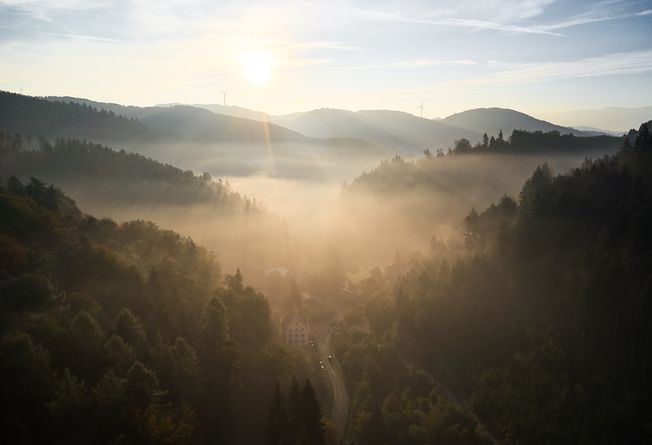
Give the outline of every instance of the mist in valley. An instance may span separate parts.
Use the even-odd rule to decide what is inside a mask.
[[[0,443],[44,445],[363,445],[652,444],[652,96],[652,9],[642,1],[412,0],[398,4],[367,1],[305,2],[161,1],[155,2],[0,0]]]
[[[232,189],[261,203],[287,225],[287,236],[277,244],[289,253],[266,262],[268,268],[281,267],[303,274],[320,269],[319,252],[334,248],[341,257],[348,272],[359,274],[377,267],[386,267],[396,260],[399,251],[408,258],[412,253],[428,254],[431,238],[460,245],[463,219],[474,208],[479,211],[507,195],[517,199],[524,182],[538,166],[547,163],[556,175],[580,166],[587,158],[599,158],[609,153],[597,151],[522,155],[482,154],[428,159],[426,157],[373,159],[355,155],[356,146],[343,147],[349,156],[335,161],[324,159],[316,146],[197,145],[148,147],[140,150],[156,159],[198,172],[206,172],[229,183]],[[92,199],[82,202],[93,213],[124,215],[123,219],[137,218],[141,213],[167,227],[190,235],[200,243],[220,252],[229,268],[247,268],[246,261],[237,261],[238,255],[229,252],[240,252],[246,244],[259,244],[255,237],[235,244],[229,235],[242,228],[232,230],[229,223],[209,217],[210,209],[199,210],[182,206],[178,211],[174,208],[159,210],[104,208],[94,206]],[[397,175],[380,188],[355,180],[380,169],[380,163],[390,166],[390,174]],[[391,173],[392,164],[418,166],[414,169],[398,169]],[[431,181],[422,181],[425,174]],[[419,165],[425,170],[419,175]]]

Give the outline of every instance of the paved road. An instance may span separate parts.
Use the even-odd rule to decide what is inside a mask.
[[[341,439],[345,431],[348,418],[349,398],[345,385],[341,368],[334,353],[331,343],[331,338],[335,327],[332,327],[319,345],[320,349],[321,355],[326,366],[326,372],[332,387],[333,399],[332,411],[331,416],[335,424]],[[328,356],[333,356],[332,360],[328,360]]]
[[[323,361],[326,367],[325,372],[332,389],[333,399],[332,410],[330,416],[334,422],[339,436],[339,440],[343,441],[346,430],[349,414],[349,396],[345,384],[341,367],[337,357],[334,352],[332,344],[332,335],[338,324],[345,316],[357,303],[350,298],[336,297],[325,298],[314,296],[313,297],[318,299],[323,303],[329,305],[334,308],[336,314],[333,319],[312,326],[313,334],[316,338],[319,350],[319,360]],[[332,360],[327,359],[332,355]]]

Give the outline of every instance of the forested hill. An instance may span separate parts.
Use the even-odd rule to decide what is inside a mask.
[[[296,132],[271,123],[264,115],[259,119],[254,119],[250,116],[237,116],[224,114],[198,106],[183,105],[138,107],[93,101],[88,99],[69,97],[46,97],[47,101],[77,104],[135,119],[152,131],[161,135],[161,142],[181,141],[188,142],[227,142],[236,143],[273,142],[277,143],[286,142],[304,143],[311,142],[316,142]],[[111,141],[106,139],[95,139],[95,141]]]
[[[176,204],[180,205],[211,204],[217,212],[240,212],[245,209],[252,211],[262,210],[251,201],[230,190],[228,183],[213,179],[207,174],[199,176],[190,171],[184,171],[173,166],[155,161],[139,154],[116,151],[104,146],[76,139],[58,139],[52,143],[45,139],[30,142],[29,147],[25,136],[8,134],[0,131],[0,176],[7,177],[13,175],[23,179],[33,176],[58,185],[80,191],[95,199],[106,203],[135,204]]]
[[[161,107],[138,107],[109,104],[74,98],[40,98],[0,91],[0,129],[32,136],[82,138],[95,142],[110,143],[118,142],[134,144],[145,143],[208,142],[250,143],[289,142],[301,143],[316,142],[298,133],[270,123],[217,114],[202,108],[187,106]]]
[[[25,185],[12,178],[0,185],[0,401],[0,437],[8,443],[54,444],[87,443],[172,444],[245,443],[264,443],[265,425],[276,382],[288,386],[294,374],[303,382],[293,414],[291,434],[309,438],[308,443],[324,443],[320,404],[308,379],[316,376],[304,360],[276,342],[267,298],[244,283],[240,272],[225,277],[226,286],[221,286],[220,266],[213,255],[189,239],[142,221],[120,224],[82,214],[71,199],[35,178]],[[291,393],[296,395],[298,386],[295,380]],[[309,413],[298,418],[296,412]]]
[[[136,154],[113,150],[103,146],[74,139],[58,139],[52,143],[43,139],[31,142],[29,150],[25,145],[25,137],[0,133],[0,177],[16,176],[24,182],[35,176],[46,182],[56,184],[89,211],[119,220],[140,219],[152,220],[165,227],[189,234],[206,246],[220,252],[222,262],[230,268],[241,267],[254,281],[266,268],[288,264],[288,249],[287,228],[282,218],[266,209],[263,204],[232,191],[228,183],[213,179],[209,174],[198,175]]]
[[[556,131],[545,133],[539,131],[531,132],[515,130],[509,138],[505,139],[502,133],[490,137],[485,134],[484,140],[472,146],[468,139],[459,139],[448,151],[438,150],[434,152],[425,149],[423,158],[410,162],[399,156],[392,159],[381,162],[379,166],[353,180],[348,188],[349,193],[360,190],[401,194],[407,189],[441,187],[447,178],[441,176],[441,163],[447,160],[463,159],[460,155],[480,154],[511,155],[530,155],[551,156],[562,155],[581,156],[602,155],[615,152],[623,145],[623,138],[610,136],[578,137],[569,134],[563,135]],[[482,160],[488,165],[492,162],[490,157],[486,157]]]
[[[531,171],[546,161],[554,171],[564,172],[578,165],[586,157],[593,158],[615,153],[623,143],[623,138],[605,137],[580,137],[550,133],[514,131],[508,140],[499,134],[486,137],[485,142],[473,145],[466,139],[459,139],[448,152],[426,150],[421,158],[410,160],[398,156],[381,162],[376,168],[362,174],[345,187],[341,194],[341,215],[351,220],[352,239],[360,242],[360,252],[378,244],[374,239],[383,239],[393,251],[409,248],[418,249],[437,231],[450,233],[472,206],[483,208],[507,193],[517,193]],[[383,225],[374,222],[383,220]]]
[[[147,127],[135,119],[116,114],[112,111],[100,110],[85,104],[58,102],[49,101],[34,97],[0,91],[0,129],[23,134],[27,137],[70,137],[83,138],[95,141],[127,141],[142,142],[156,139],[157,135]]]
[[[378,298],[366,313],[375,338],[393,339],[393,348],[439,377],[462,396],[488,429],[505,443],[623,443],[640,444],[652,442],[650,377],[652,369],[652,140],[649,123],[641,127],[631,142],[615,155],[588,162],[566,175],[553,176],[546,164],[537,169],[523,187],[518,200],[506,197],[480,213],[472,211],[464,221],[463,228],[470,254],[452,262],[435,249],[432,258],[418,266],[387,289],[387,299]],[[383,411],[382,422],[389,426],[395,417],[380,393],[374,395]]]
[[[557,131],[563,134],[571,133],[577,136],[587,136],[596,135],[595,132],[580,131],[573,128],[560,126],[543,120],[537,119],[524,113],[509,109],[499,108],[478,108],[456,113],[441,120],[445,123],[467,129],[471,129],[480,133],[484,132],[497,134],[501,130],[510,134],[513,130],[534,131],[541,131],[546,132]]]
[[[469,140],[463,138],[456,141],[446,154],[478,154],[483,153],[529,155],[533,154],[560,153],[566,154],[595,152],[612,153],[618,150],[622,143],[622,137],[603,135],[579,137],[569,133],[563,134],[556,130],[547,132],[535,131],[513,130],[508,139],[504,139],[503,131],[499,130],[495,135],[484,134],[481,141],[472,146]],[[434,154],[441,156],[445,153],[441,150]],[[427,157],[431,155],[430,151],[426,153]]]

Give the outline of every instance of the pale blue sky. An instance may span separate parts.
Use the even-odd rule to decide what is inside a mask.
[[[427,117],[443,116],[472,107],[495,106],[515,108],[533,114],[583,108],[652,105],[652,1],[456,0],[434,1],[244,1],[0,0],[0,88],[35,95],[68,95],[139,105],[169,102],[221,103],[223,90],[227,90],[227,102],[276,114],[325,107],[356,109],[389,108],[418,113],[417,106],[423,99]],[[263,60],[248,67],[248,60]]]

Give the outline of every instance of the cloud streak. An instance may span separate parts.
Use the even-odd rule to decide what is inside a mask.
[[[479,30],[489,30],[533,34],[539,34],[555,36],[561,36],[563,35],[552,31],[530,26],[525,26],[466,18],[452,18],[448,17],[436,19],[409,17],[396,13],[365,10],[358,11],[367,17],[404,23],[427,25],[469,28]]]
[[[452,59],[448,60],[442,59],[420,58],[418,59],[398,61],[380,64],[361,65],[347,66],[342,68],[349,70],[368,70],[385,69],[398,68],[402,69],[419,68],[423,68],[439,66],[467,66],[478,65],[477,61],[469,59]]]
[[[585,58],[573,61],[555,61],[539,63],[513,64],[494,62],[489,65],[505,67],[493,73],[478,78],[466,79],[438,84],[435,88],[464,87],[478,85],[508,85],[542,82],[558,79],[581,78],[598,77],[616,75],[626,75],[652,72],[652,50],[628,52],[617,53],[598,57]]]
[[[467,28],[475,30],[489,30],[503,32],[546,35],[558,37],[562,37],[565,35],[557,31],[582,25],[640,17],[652,15],[652,8],[636,12],[616,14],[607,11],[599,15],[585,15],[577,16],[568,20],[549,24],[526,24],[515,22],[489,21],[468,17],[440,16],[424,10],[419,17],[412,15],[405,15],[401,13],[384,11],[359,9],[357,13],[368,18],[404,23],[424,25]],[[534,16],[541,12],[542,7],[528,15]]]

